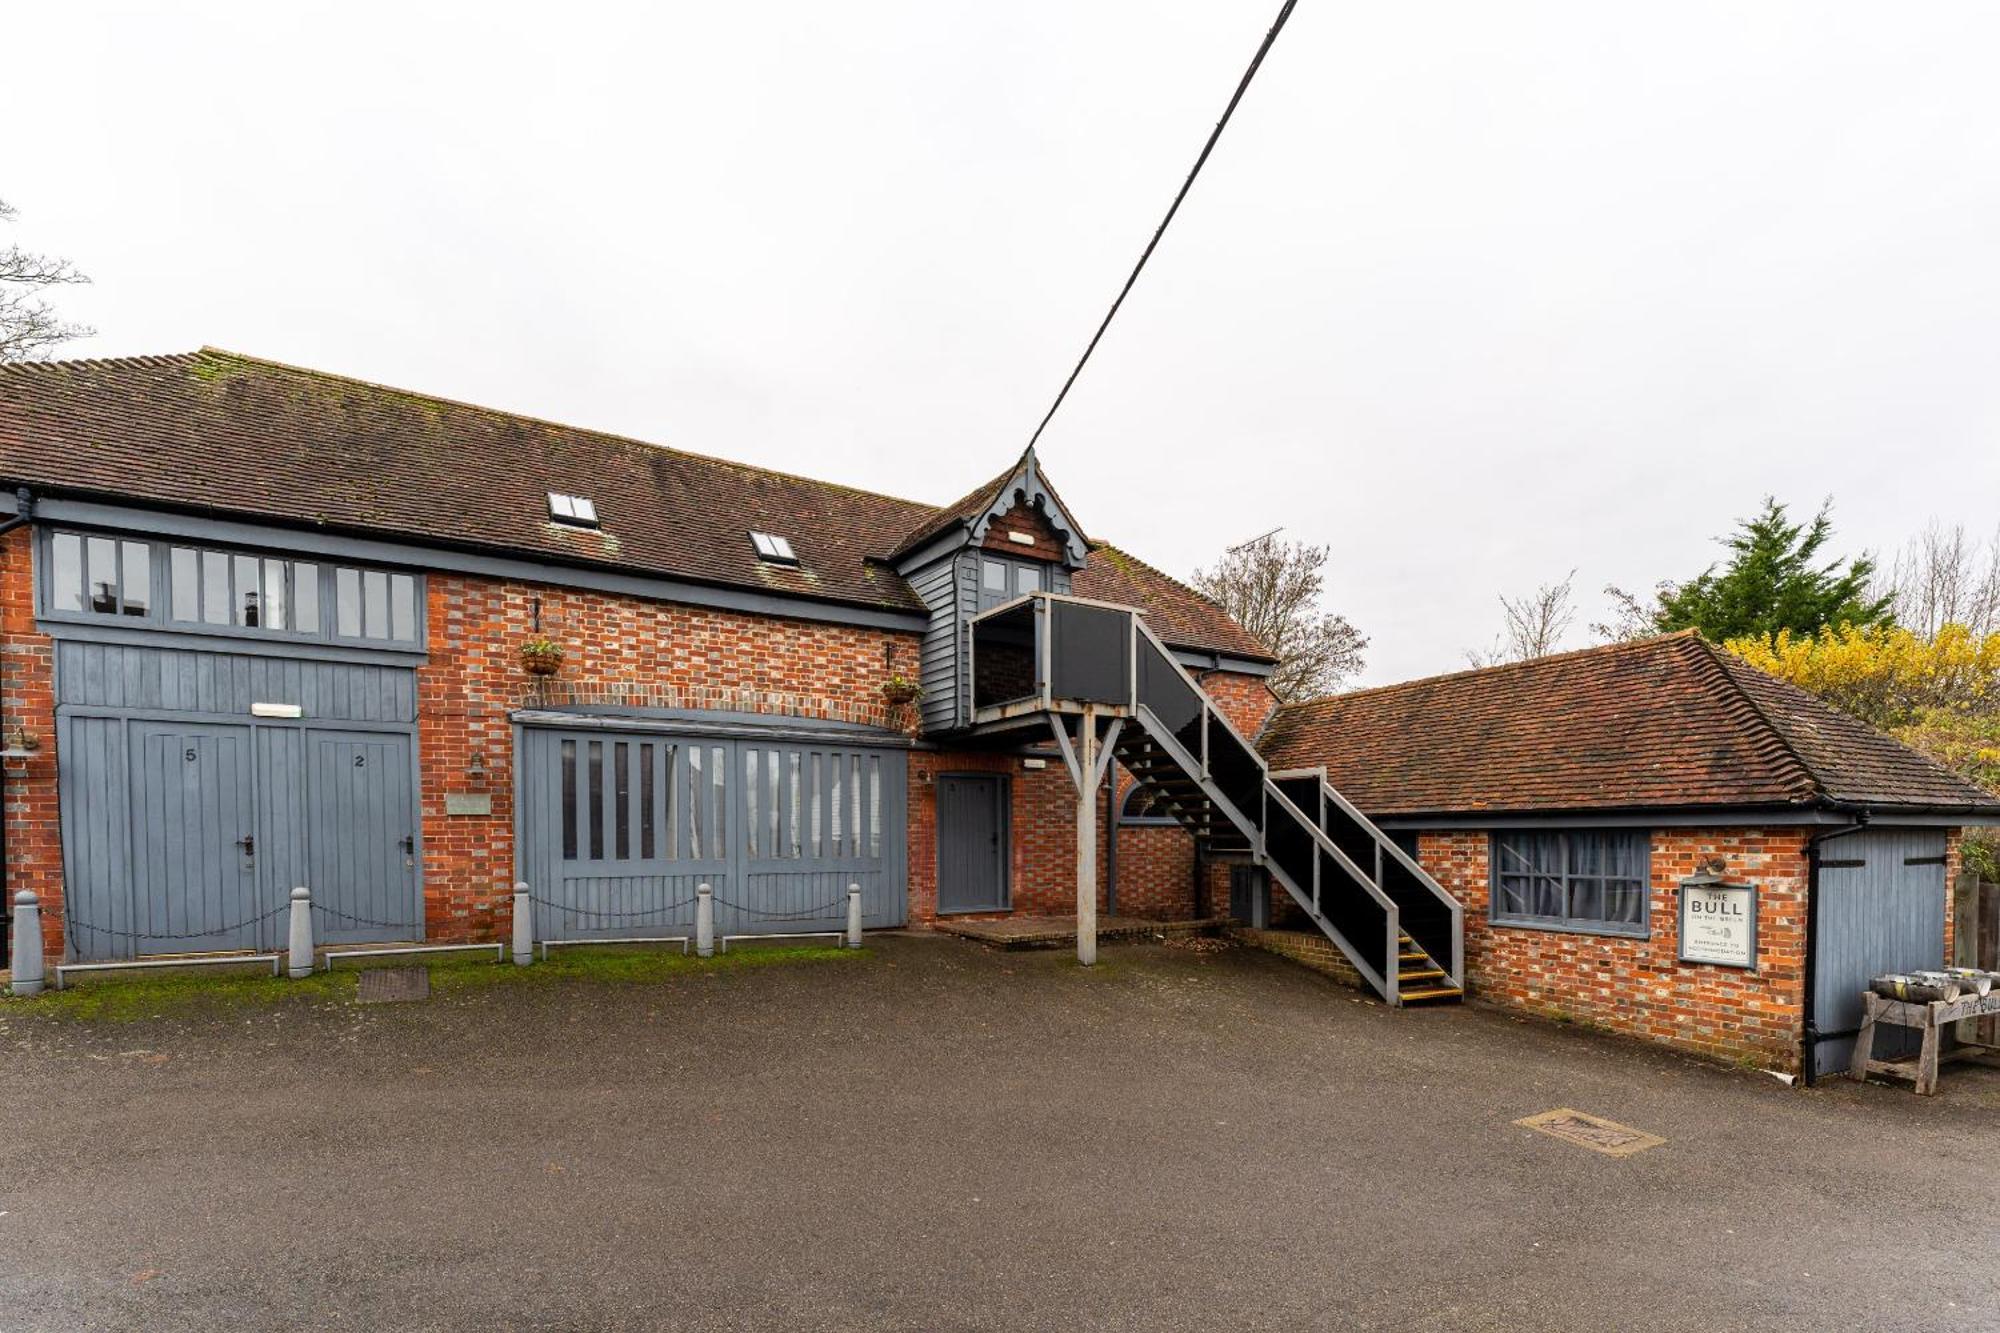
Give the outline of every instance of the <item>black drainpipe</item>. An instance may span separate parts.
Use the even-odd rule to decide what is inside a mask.
[[[0,959],[11,959],[12,894],[6,891],[9,866],[7,847],[6,819],[0,811],[0,897],[6,900],[0,904]],[[0,522],[0,536],[33,521],[34,500],[30,491],[24,487],[17,490],[17,514]],[[4,717],[0,717],[0,737],[5,737]]]
[[[1869,807],[1828,802],[1824,808],[1850,814],[1853,822],[1813,835],[1807,845],[1809,868],[1807,895],[1803,976],[1803,1022],[1802,1083],[1811,1087],[1816,1079],[1816,1049],[1821,1039],[1816,1020],[1815,1001],[1817,955],[1816,942],[1822,845],[1831,840],[1865,830],[1871,822],[1872,812]]]

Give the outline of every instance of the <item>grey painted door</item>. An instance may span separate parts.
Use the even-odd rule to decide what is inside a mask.
[[[408,938],[420,888],[420,869],[400,844],[417,833],[414,787],[415,679],[411,668],[219,653],[151,645],[59,641],[55,664],[57,755],[65,882],[66,954],[80,962],[158,953],[283,946],[290,889],[307,884],[320,904],[396,925],[364,928],[322,911],[315,923],[321,940]],[[310,721],[250,716],[257,702],[296,703]],[[327,745],[340,752],[337,780],[314,766],[334,758]],[[353,760],[365,749],[372,757],[357,772]]]
[[[316,940],[342,942],[422,938],[410,741],[408,734],[75,715],[59,721],[59,753],[66,887],[67,955],[85,961],[149,954],[280,947],[286,934],[285,910],[292,887],[304,884],[314,892]]]
[[[1814,1049],[1814,1073],[1823,1074],[1847,1070],[1863,1010],[1862,993],[1876,974],[1937,968],[1945,963],[1943,937],[1946,904],[1945,833],[1935,829],[1873,829],[1827,841],[1822,849],[1814,917],[1814,1024],[1820,1038]],[[1878,1029],[1876,1052],[1887,1059],[1906,1053],[1907,1034],[1899,1028]]]
[[[535,895],[537,939],[612,938],[692,932],[697,887],[706,882],[714,893],[717,931],[735,934],[800,932],[843,927],[848,884],[861,886],[865,927],[896,926],[906,922],[905,867],[906,756],[902,752],[841,743],[701,737],[662,732],[531,729],[523,733],[518,799],[521,816],[520,874]]]
[[[937,779],[938,912],[951,913],[1005,910],[1009,904],[1009,887],[1006,871],[1007,829],[1004,780],[997,775],[944,775]]]
[[[109,949],[112,953],[220,950],[254,947],[258,937],[259,904],[250,733],[246,727],[135,721],[131,728],[131,832],[133,847],[129,930]]]
[[[425,930],[416,874],[417,855],[410,740],[405,734],[340,731],[305,732],[308,815],[306,833],[310,870],[305,882],[313,892],[315,939],[331,943],[422,939]]]

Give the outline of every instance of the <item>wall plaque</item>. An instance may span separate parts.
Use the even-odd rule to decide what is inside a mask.
[[[445,813],[449,816],[475,816],[492,815],[492,797],[490,793],[447,792],[445,798]]]
[[[1680,888],[1679,931],[1680,961],[1753,969],[1756,961],[1756,890],[1755,885],[1727,883],[1704,878],[1684,880]]]

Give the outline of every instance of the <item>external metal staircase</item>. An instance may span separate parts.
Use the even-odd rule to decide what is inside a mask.
[[[973,621],[974,722],[984,730],[1048,723],[1068,752],[1070,730],[1109,724],[1102,741],[1140,784],[1216,858],[1238,858],[1263,867],[1374,990],[1392,1004],[1449,1001],[1463,997],[1462,908],[1430,876],[1333,788],[1320,770],[1274,772],[1134,610],[1042,592],[995,609]]]

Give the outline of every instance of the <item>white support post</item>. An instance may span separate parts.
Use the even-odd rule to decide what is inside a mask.
[[[696,936],[696,951],[698,956],[705,958],[713,956],[715,948],[713,894],[710,884],[704,883],[697,887]]]
[[[514,888],[512,928],[512,954],[514,965],[527,966],[533,962],[534,938],[533,904],[530,886],[525,882],[517,882]]]
[[[1097,954],[1096,881],[1097,806],[1095,796],[1098,778],[1096,716],[1094,706],[1086,704],[1082,715],[1077,756],[1078,789],[1076,890],[1077,894],[1077,959],[1082,966],[1094,966]]]
[[[858,949],[862,947],[862,903],[861,890],[858,884],[850,884],[848,894],[845,943],[847,948]]]
[[[33,996],[42,992],[44,984],[43,936],[37,896],[31,891],[22,889],[15,897],[12,930],[11,955],[11,992],[18,996]]]
[[[311,975],[314,969],[314,945],[310,893],[306,886],[297,886],[290,893],[290,907],[287,975],[292,979],[300,979]]]

